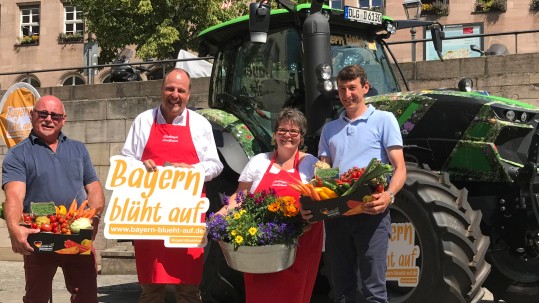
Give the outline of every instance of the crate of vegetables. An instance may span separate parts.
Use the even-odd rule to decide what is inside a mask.
[[[324,167],[323,164],[317,163],[320,167],[315,168],[315,177],[310,183],[306,184],[298,183],[290,186],[301,193],[300,203],[303,209],[311,210],[313,217],[308,221],[313,222],[347,216],[355,215],[363,213],[363,205],[372,201],[372,194],[378,192],[383,192],[387,184],[387,176],[393,172],[391,165],[385,164],[376,159],[372,159],[367,167],[363,168],[354,167],[341,175],[339,175],[339,168]]]
[[[88,201],[83,202],[79,208],[75,200],[68,209],[64,206],[55,206],[53,202],[45,202],[31,203],[30,213],[23,213],[21,219],[21,225],[34,229],[40,229],[39,233],[30,234],[27,241],[32,247],[35,253],[79,254],[86,255],[91,254],[93,230],[91,221],[97,210],[87,207]]]

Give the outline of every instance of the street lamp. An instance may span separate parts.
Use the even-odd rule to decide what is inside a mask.
[[[407,19],[410,20],[417,20],[420,18],[422,6],[421,0],[403,0],[403,5]],[[412,58],[412,62],[416,62],[416,44],[415,40],[416,30],[414,26],[410,29],[412,44],[412,50],[411,54]]]

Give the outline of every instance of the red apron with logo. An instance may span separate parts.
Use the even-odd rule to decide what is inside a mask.
[[[310,303],[312,293],[318,270],[323,241],[323,222],[317,222],[311,226],[311,229],[303,234],[299,239],[298,247],[294,264],[287,269],[279,272],[266,274],[255,274],[245,273],[244,276],[246,292],[246,302],[249,303]],[[299,207],[299,193],[286,185],[289,183],[294,183],[298,180],[301,180],[298,168],[299,164],[299,153],[296,153],[293,173],[282,170],[276,175],[270,172],[276,158],[277,152],[275,152],[270,164],[255,192],[257,192],[271,188],[280,196],[294,196]]]
[[[202,277],[203,261],[203,248],[165,248],[163,240],[134,240],[136,264],[139,282],[145,284],[186,284],[199,285]],[[163,166],[165,162],[195,164],[199,162],[190,131],[189,110],[186,114],[186,122],[185,126],[157,123],[157,109],[148,140],[140,161],[152,159],[156,165]]]

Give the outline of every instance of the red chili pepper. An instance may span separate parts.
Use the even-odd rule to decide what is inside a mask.
[[[322,186],[322,180],[318,177],[320,176],[315,176],[315,178],[317,182],[317,186],[320,187]]]

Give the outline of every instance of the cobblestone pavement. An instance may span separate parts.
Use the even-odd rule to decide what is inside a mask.
[[[136,275],[97,275],[99,302],[122,303],[130,303],[137,302],[140,293],[140,289]],[[9,303],[22,302],[22,297],[24,293],[24,287],[25,283],[23,266],[23,262],[5,261],[0,261],[0,302],[5,303]],[[59,269],[53,281],[53,303],[69,303],[69,294],[65,287],[62,271],[63,270]]]
[[[99,274],[97,279],[99,302],[116,303],[136,303],[140,294],[140,288],[138,284],[136,275],[103,275]],[[11,303],[22,302],[22,297],[24,293],[24,287],[25,283],[24,278],[23,263],[14,261],[0,261],[0,303]],[[69,294],[66,290],[61,269],[59,269],[53,281],[53,303],[69,303]],[[492,295],[487,289],[486,293],[481,303],[493,303]],[[320,298],[313,298],[312,303],[318,303],[327,302],[327,300]],[[167,298],[167,303],[174,302],[173,297],[170,292]]]

